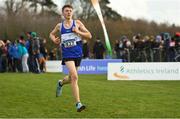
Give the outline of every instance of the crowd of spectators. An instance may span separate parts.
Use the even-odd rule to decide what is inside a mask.
[[[48,52],[46,45],[46,39],[38,37],[36,32],[29,32],[24,36],[19,36],[18,40],[12,42],[8,40],[0,40],[0,72],[28,72],[39,73],[46,72],[46,60],[60,60],[61,58],[60,51],[57,47],[53,49]],[[169,33],[161,33],[160,35],[154,36],[143,36],[140,34],[136,35],[131,39],[126,36],[123,36],[119,39],[115,41],[113,48],[113,54],[114,54],[112,58],[117,59],[122,59],[123,62],[180,62],[180,33],[176,33],[172,38]],[[91,50],[88,43],[86,40],[83,40],[83,59],[101,59],[110,58],[106,56],[106,49],[104,44],[100,38],[96,38],[96,40]]]
[[[176,33],[172,38],[169,33],[161,33],[160,35],[154,36],[143,36],[140,34],[139,34],[135,36],[131,39],[128,39],[128,37],[124,36],[117,40],[114,46],[114,50],[117,59],[123,59],[123,61],[128,62],[171,62],[180,61],[180,34],[178,33]]]
[[[125,62],[171,62],[180,61],[180,33],[177,32],[174,36],[172,36],[168,33],[161,33],[160,35],[154,36],[143,36],[140,34],[138,34],[132,37],[133,38],[128,38],[127,36],[123,36],[116,40],[113,46],[113,57],[110,58],[118,59],[122,59],[124,63]],[[86,41],[83,46],[84,53],[86,53],[84,58],[96,59],[100,59],[109,58],[108,54],[107,56],[105,46],[100,38],[97,38],[94,44],[92,51],[92,53],[91,54],[88,46]]]
[[[26,40],[24,36],[19,36],[18,40],[12,42],[9,40],[0,40],[0,72],[25,72],[23,73],[28,72],[39,73],[44,72],[46,71],[46,67],[45,63],[47,58],[47,50],[45,46],[46,42],[46,39],[41,39],[38,37],[36,32],[29,32],[25,34],[27,38]]]

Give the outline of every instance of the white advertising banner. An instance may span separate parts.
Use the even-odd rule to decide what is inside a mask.
[[[179,62],[176,62],[172,63],[108,63],[108,80],[180,80],[180,64]]]
[[[62,68],[61,61],[46,61],[46,64],[47,72],[62,72]]]

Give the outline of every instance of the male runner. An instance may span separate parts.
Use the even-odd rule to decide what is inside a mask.
[[[80,66],[82,54],[82,38],[86,39],[90,39],[92,38],[91,34],[80,20],[73,20],[72,15],[73,17],[73,7],[70,5],[64,5],[62,9],[62,13],[64,17],[65,20],[60,23],[57,24],[50,34],[50,37],[52,41],[56,44],[60,44],[60,46],[62,50],[62,65],[66,65],[69,71],[69,76],[64,77],[64,80],[59,80],[57,85],[56,96],[61,96],[62,92],[62,87],[66,84],[71,84],[72,92],[76,102],[76,108],[78,112],[80,112],[86,108],[81,102],[80,99],[78,83],[78,77],[77,68]],[[61,37],[60,38],[56,36],[56,34],[58,31]]]

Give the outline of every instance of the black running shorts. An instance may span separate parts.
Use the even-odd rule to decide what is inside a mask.
[[[62,61],[62,65],[65,65],[65,62],[70,61],[74,61],[76,67],[79,67],[81,63],[81,59],[83,58],[63,58]]]

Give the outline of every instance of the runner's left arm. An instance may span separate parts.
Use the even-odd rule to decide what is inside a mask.
[[[82,37],[86,39],[91,39],[92,37],[91,33],[88,31],[88,30],[80,20],[76,20],[76,27],[73,28],[73,31]]]

